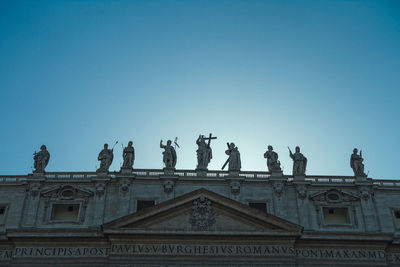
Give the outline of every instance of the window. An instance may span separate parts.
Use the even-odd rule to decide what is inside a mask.
[[[261,211],[263,212],[267,212],[267,207],[266,203],[265,203],[249,202],[249,206],[256,209]]]
[[[393,210],[394,214],[396,220],[400,220],[400,210]]]
[[[53,221],[59,221],[74,222],[78,220],[79,211],[80,207],[80,204],[53,204],[52,206],[51,219]]]
[[[394,226],[396,230],[400,230],[400,209],[398,208],[391,208],[391,212],[393,220]]]
[[[348,208],[344,207],[323,207],[323,214],[324,224],[350,224],[350,220],[348,212]]]
[[[137,200],[137,210],[135,211],[138,211],[151,207],[155,206],[155,201],[153,200]]]
[[[5,223],[8,207],[7,205],[0,205],[0,225],[4,225]]]

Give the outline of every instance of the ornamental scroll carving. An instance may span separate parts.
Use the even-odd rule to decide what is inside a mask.
[[[216,213],[213,208],[211,204],[211,201],[204,197],[205,196],[200,196],[199,198],[193,201],[193,206],[190,215],[189,219],[189,223],[192,225],[192,229],[196,230],[200,230],[204,231],[209,230],[215,224],[216,220]]]

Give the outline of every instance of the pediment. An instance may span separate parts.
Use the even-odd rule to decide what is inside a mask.
[[[200,189],[174,199],[167,201],[148,209],[131,214],[115,220],[103,225],[103,231],[106,233],[155,233],[159,232],[190,233],[196,232],[209,233],[254,233],[292,235],[300,235],[302,227],[298,225],[264,212],[259,211],[241,203],[204,189]]]
[[[66,185],[60,185],[58,186],[54,186],[50,188],[46,189],[41,192],[42,197],[57,199],[63,199],[67,200],[68,199],[87,198],[93,195],[93,192],[91,191],[78,186]]]
[[[319,192],[316,193],[309,196],[309,199],[316,202],[333,203],[351,202],[358,201],[360,198],[352,193],[337,189],[329,189],[331,190],[326,190]]]

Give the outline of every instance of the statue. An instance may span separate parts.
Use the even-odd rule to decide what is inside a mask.
[[[305,174],[307,162],[307,158],[302,155],[304,154],[300,153],[300,148],[297,146],[296,145],[295,151],[294,155],[288,146],[288,148],[290,153],[290,156],[293,160],[293,176],[304,176]]]
[[[234,143],[227,143],[228,148],[225,152],[229,157],[223,166],[222,168],[223,170],[229,161],[228,171],[240,171],[241,167],[240,151],[239,153],[238,148],[239,147],[236,147]]]
[[[177,159],[176,151],[175,150],[173,146],[171,146],[172,141],[170,140],[167,141],[167,145],[163,145],[162,142],[163,142],[161,139],[160,144],[160,148],[162,148],[164,149],[163,156],[163,161],[165,165],[165,168],[170,169],[174,169],[176,165]]]
[[[199,170],[207,170],[207,167],[212,157],[212,150],[210,146],[210,143],[212,139],[216,139],[218,137],[212,137],[212,133],[208,138],[206,138],[202,135],[199,135],[198,140],[197,138],[196,144],[198,145],[197,154],[197,158],[198,164],[196,169]],[[209,140],[207,144],[205,140]]]
[[[124,148],[123,153],[123,164],[121,168],[121,169],[125,169],[132,170],[135,158],[135,153],[132,141],[129,141],[128,146]]]
[[[267,164],[269,172],[281,172],[280,163],[278,159],[278,155],[277,153],[273,151],[273,147],[270,145],[269,144],[268,149],[264,154],[264,158],[267,158]]]
[[[360,149],[360,153],[359,155],[357,154],[358,150],[359,149],[355,148],[353,149],[353,153],[351,156],[350,161],[350,165],[353,170],[355,176],[358,177],[364,177],[368,176],[364,173],[364,167],[362,155],[362,151]]]
[[[35,167],[34,173],[44,173],[45,171],[45,169],[48,164],[50,158],[50,154],[47,150],[45,145],[42,145],[39,152],[34,152],[34,158],[33,156],[34,162],[34,169]]]
[[[104,144],[104,149],[100,152],[98,156],[98,160],[100,161],[100,168],[96,170],[98,171],[96,172],[108,172],[109,168],[112,163],[113,159],[113,149],[108,149],[108,144]]]

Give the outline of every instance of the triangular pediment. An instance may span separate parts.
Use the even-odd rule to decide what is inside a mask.
[[[50,188],[44,189],[41,193],[42,196],[48,198],[61,199],[65,199],[65,200],[69,199],[86,198],[93,196],[93,192],[84,188],[78,186],[72,185],[60,185],[58,186],[54,186]]]
[[[315,201],[313,202],[333,203],[352,202],[360,200],[360,198],[352,193],[337,189],[329,189],[331,190],[327,190],[321,191],[309,196],[310,200]]]
[[[225,197],[205,189],[200,189],[179,197],[162,203],[151,208],[128,215],[103,225],[103,231],[106,233],[142,233],[172,232],[176,233],[180,232],[191,233],[195,232],[220,233],[253,233],[268,234],[297,235],[301,234],[302,227],[298,225],[264,212],[255,209],[234,200]]]

